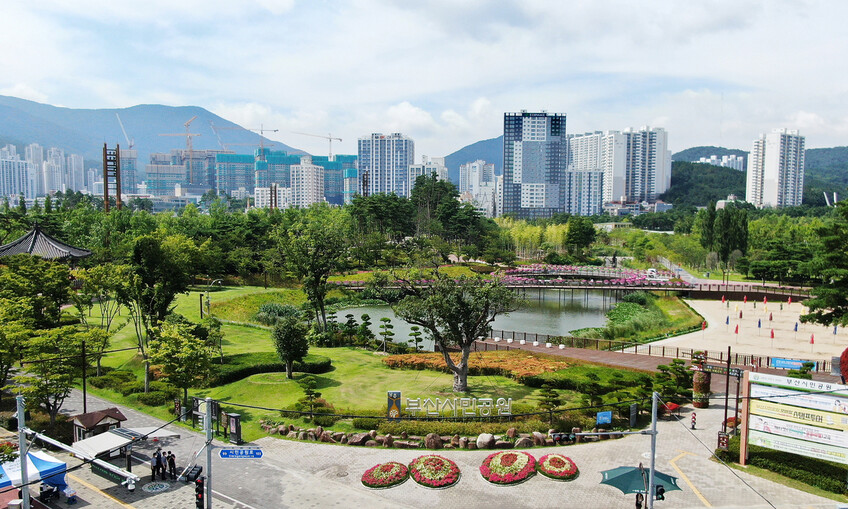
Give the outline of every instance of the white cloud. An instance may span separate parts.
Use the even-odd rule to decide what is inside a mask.
[[[0,95],[12,96],[37,102],[45,103],[48,99],[48,95],[37,90],[36,90],[25,83],[16,83],[8,87],[0,88]]]

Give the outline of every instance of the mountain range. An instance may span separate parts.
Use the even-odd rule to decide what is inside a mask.
[[[223,144],[238,144],[236,152],[249,153],[260,143],[260,135],[199,107],[193,106],[175,107],[159,105],[139,105],[127,108],[109,109],[76,109],[53,106],[13,97],[0,95],[0,145],[14,143],[23,154],[23,147],[30,143],[38,143],[46,148],[59,147],[69,153],[81,154],[93,163],[101,161],[103,144],[113,147],[118,144],[127,149],[129,144],[124,136],[116,114],[120,116],[127,135],[138,152],[139,166],[143,169],[151,153],[166,153],[173,149],[186,148],[184,123],[196,116],[190,126],[190,132],[199,135],[192,137],[193,149],[223,149],[211,126],[213,121]],[[272,149],[295,153],[303,152],[285,144],[263,138],[263,143]],[[177,136],[159,136],[166,134]]]
[[[196,116],[188,128],[198,136],[192,137],[193,149],[222,149],[224,143],[238,153],[250,153],[261,142],[259,134],[197,106],[136,105],[128,108],[108,109],[74,109],[44,104],[0,94],[0,146],[10,143],[15,144],[23,155],[24,145],[35,142],[45,147],[58,147],[70,153],[82,154],[89,167],[100,163],[104,142],[111,147],[118,144],[127,149],[129,137],[137,151],[140,170],[148,162],[150,153],[166,153],[173,149],[186,148],[184,123]],[[805,192],[805,200],[823,201],[822,192],[845,194],[848,190],[848,147],[807,149],[805,185],[811,192]],[[470,144],[446,156],[445,161],[451,181],[459,183],[459,165],[481,159],[494,164],[496,176],[503,173],[503,135]],[[721,156],[732,154],[748,157],[748,151],[712,146],[697,146],[674,153],[672,159],[677,162],[689,162],[713,155]],[[291,153],[306,153],[288,145],[262,137],[262,143],[270,148]],[[687,179],[685,187],[700,188],[699,178],[697,174]],[[126,130],[125,138],[117,114]],[[218,132],[212,130],[213,123]]]

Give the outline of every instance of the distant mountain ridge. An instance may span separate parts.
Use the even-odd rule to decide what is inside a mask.
[[[495,174],[498,175],[502,174],[503,168],[503,135],[495,138],[479,141],[464,147],[456,151],[445,157],[445,164],[448,169],[449,178],[453,182],[459,184],[459,169],[460,165],[475,161],[479,159],[485,160],[486,162],[495,164]]]
[[[57,147],[71,153],[82,154],[86,160],[99,161],[102,157],[102,147],[105,142],[111,147],[119,143],[122,148],[129,148],[116,116],[118,112],[130,139],[134,141],[134,148],[138,151],[139,165],[142,170],[149,160],[149,153],[166,153],[173,149],[182,149],[186,147],[185,136],[160,136],[160,134],[185,134],[184,123],[196,115],[196,119],[190,124],[190,132],[200,134],[192,139],[193,148],[199,150],[222,149],[211,127],[210,122],[224,129],[219,132],[222,142],[228,144],[259,144],[259,135],[208,111],[202,107],[190,106],[139,105],[126,108],[110,109],[76,109],[53,106],[13,97],[0,95],[0,140],[14,140],[23,154],[23,145],[36,142],[46,148]],[[304,152],[287,145],[264,138],[264,144],[272,149],[298,153]],[[232,148],[238,153],[252,153],[254,147],[243,145]]]

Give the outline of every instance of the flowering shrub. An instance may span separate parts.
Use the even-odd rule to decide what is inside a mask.
[[[414,459],[409,466],[409,472],[414,481],[423,486],[433,488],[447,488],[458,482],[460,477],[460,471],[457,465],[453,461],[438,455],[425,455]]]
[[[387,462],[389,463],[379,464],[366,471],[363,475],[361,481],[364,486],[371,488],[387,488],[401,484],[407,480],[409,476],[409,472],[407,466],[397,462]]]
[[[540,458],[535,469],[543,475],[552,479],[565,481],[569,481],[575,479],[579,475],[579,471],[575,463],[569,458],[559,454],[548,454]]]
[[[519,451],[502,451],[490,455],[486,458],[480,468],[481,475],[488,481],[495,484],[504,484],[504,485],[520,483],[528,479],[536,473],[536,462],[533,456],[525,452]]]
[[[562,358],[533,355],[519,351],[492,351],[474,353],[469,359],[469,374],[474,376],[489,375],[500,375],[510,377],[520,382],[527,377],[538,375],[542,373],[555,371],[572,366],[574,362]],[[383,363],[390,368],[421,369],[430,369],[448,372],[445,361],[441,353],[393,355],[383,359]],[[456,353],[451,355],[455,362],[459,361],[460,353]]]

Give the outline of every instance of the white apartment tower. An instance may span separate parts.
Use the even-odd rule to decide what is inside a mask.
[[[660,194],[664,193],[670,185],[671,173],[671,153],[668,149],[667,132],[661,128],[651,128],[644,126],[638,130],[626,129],[623,133],[626,138],[626,146],[625,195],[627,201],[640,202],[654,202]]]
[[[603,174],[601,202],[610,202],[619,200],[626,195],[626,167],[627,139],[625,135],[617,131],[597,132],[568,136],[568,171],[576,172],[599,171]]]
[[[312,164],[312,156],[302,156],[300,165],[290,165],[290,178],[291,198],[290,205],[292,206],[305,208],[314,203],[319,203],[324,201],[324,167]]]
[[[448,180],[448,171],[446,167],[444,158],[430,158],[426,155],[422,155],[422,163],[408,166],[408,188],[410,195],[416,181],[419,176],[428,176],[435,174],[437,180]]]
[[[33,184],[31,166],[27,161],[21,159],[14,144],[0,148],[0,197],[21,196],[28,198],[34,198]]]
[[[494,171],[495,163],[487,163],[485,160],[479,160],[460,165],[459,172],[459,177],[460,181],[458,190],[460,193],[469,192],[473,195],[480,192],[480,186],[494,185],[495,176]]]
[[[802,205],[805,163],[805,137],[798,134],[798,130],[776,129],[772,133],[764,134],[754,141],[748,162],[746,193],[746,200],[758,207],[781,207]]]
[[[400,133],[385,135],[381,133],[374,133],[369,136],[358,138],[358,165],[361,193],[364,196],[380,193],[393,193],[401,196],[408,197],[410,192],[408,174],[410,165],[414,165],[414,140]]]

